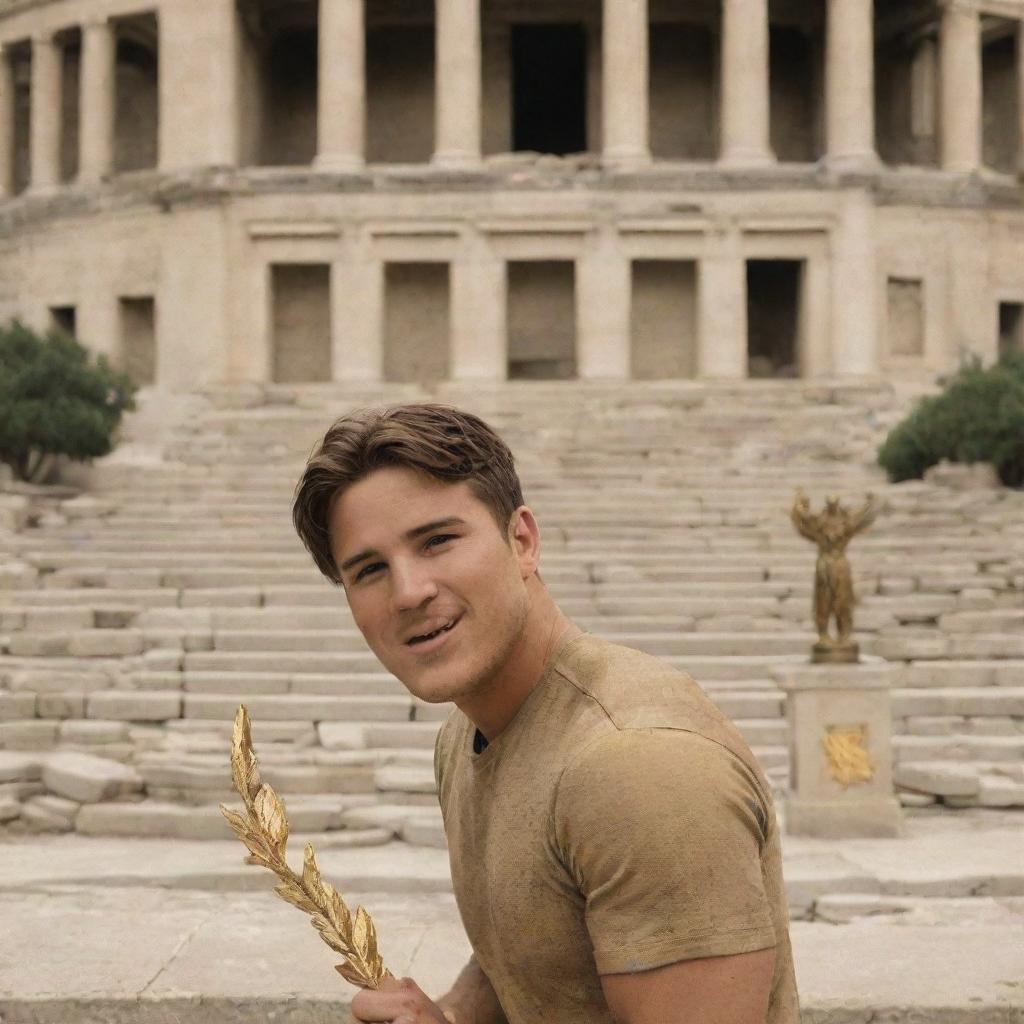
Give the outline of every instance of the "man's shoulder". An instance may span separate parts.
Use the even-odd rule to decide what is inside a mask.
[[[599,706],[615,729],[684,728],[698,732],[716,727],[726,719],[691,676],[656,656],[589,634],[583,634],[563,652],[555,667],[556,672],[583,698]]]

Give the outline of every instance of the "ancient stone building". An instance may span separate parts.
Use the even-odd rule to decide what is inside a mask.
[[[1024,55],[1021,0],[400,0],[0,0],[0,315],[73,330],[92,348],[110,353],[141,382],[175,390],[222,382],[557,378],[919,377],[954,364],[961,353],[1024,347]]]

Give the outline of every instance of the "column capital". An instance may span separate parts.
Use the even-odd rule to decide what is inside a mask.
[[[56,42],[57,33],[53,30],[37,30],[31,34],[30,39],[32,48],[53,46]]]
[[[82,31],[114,30],[114,20],[104,15],[96,14],[89,14],[82,19],[80,26]]]

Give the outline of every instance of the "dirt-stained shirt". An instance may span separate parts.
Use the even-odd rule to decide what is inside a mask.
[[[598,975],[648,970],[683,960],[776,949],[767,1024],[798,1024],[799,1014],[781,866],[780,838],[769,786],[741,734],[690,677],[652,656],[570,629],[563,635],[540,680],[504,731],[478,753],[474,753],[475,725],[457,708],[442,726],[435,749],[435,768],[457,903],[470,943],[511,1024],[614,1024]]]

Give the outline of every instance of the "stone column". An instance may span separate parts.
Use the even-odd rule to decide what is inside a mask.
[[[451,365],[453,380],[503,380],[507,378],[507,288],[505,262],[491,254],[484,244],[470,246],[451,266]]]
[[[1017,27],[1017,77],[1018,107],[1018,124],[1017,163],[1019,176],[1024,178],[1024,20],[1020,20]]]
[[[240,140],[239,91],[239,16],[234,0],[174,0],[161,6],[159,14],[159,166],[165,170],[207,166],[234,166],[238,163]]]
[[[648,0],[604,0],[602,32],[603,50],[602,105],[602,128],[603,154],[605,163],[630,167],[650,160],[648,98],[649,83],[648,64]]]
[[[746,270],[738,233],[731,228],[718,235],[709,237],[705,254],[700,263],[698,274],[698,377],[708,379],[745,379],[748,373]]]
[[[870,168],[877,163],[874,134],[874,0],[828,0],[826,71],[826,113],[827,159],[830,165],[839,169],[852,168]]]
[[[382,262],[366,249],[364,244],[356,243],[350,249],[345,259],[335,262],[332,268],[331,293],[332,376],[335,381],[380,381],[383,375],[384,301],[384,267]]]
[[[977,9],[960,0],[947,0],[943,13],[941,29],[941,60],[940,64],[942,125],[941,140],[942,164],[944,170],[965,173],[977,171],[981,163],[981,51],[980,18]]]
[[[15,94],[13,68],[8,50],[0,45],[0,200],[12,194],[14,182],[14,135],[15,115],[14,100]]]
[[[832,244],[832,313],[833,369],[837,376],[869,376],[878,373],[878,289],[873,198],[868,193],[858,191],[839,196],[839,213]]]
[[[576,297],[577,347],[577,367],[579,378],[629,379],[631,366],[630,337],[630,262],[622,253],[616,236],[610,229],[593,240],[577,263]]]
[[[79,178],[85,182],[99,182],[113,171],[116,55],[116,32],[109,21],[102,19],[84,23],[82,30],[80,161]]]
[[[319,0],[319,69],[317,166],[326,170],[348,172],[359,171],[365,164],[365,21],[364,0]]]
[[[436,0],[436,137],[434,162],[440,166],[459,167],[477,165],[481,158],[481,103],[482,81],[480,0]]]
[[[721,76],[721,161],[736,165],[763,165],[775,160],[770,146],[769,63],[769,29],[768,0],[723,0]]]
[[[30,138],[30,188],[34,191],[48,191],[60,186],[61,105],[62,51],[52,35],[39,35],[32,38]]]

